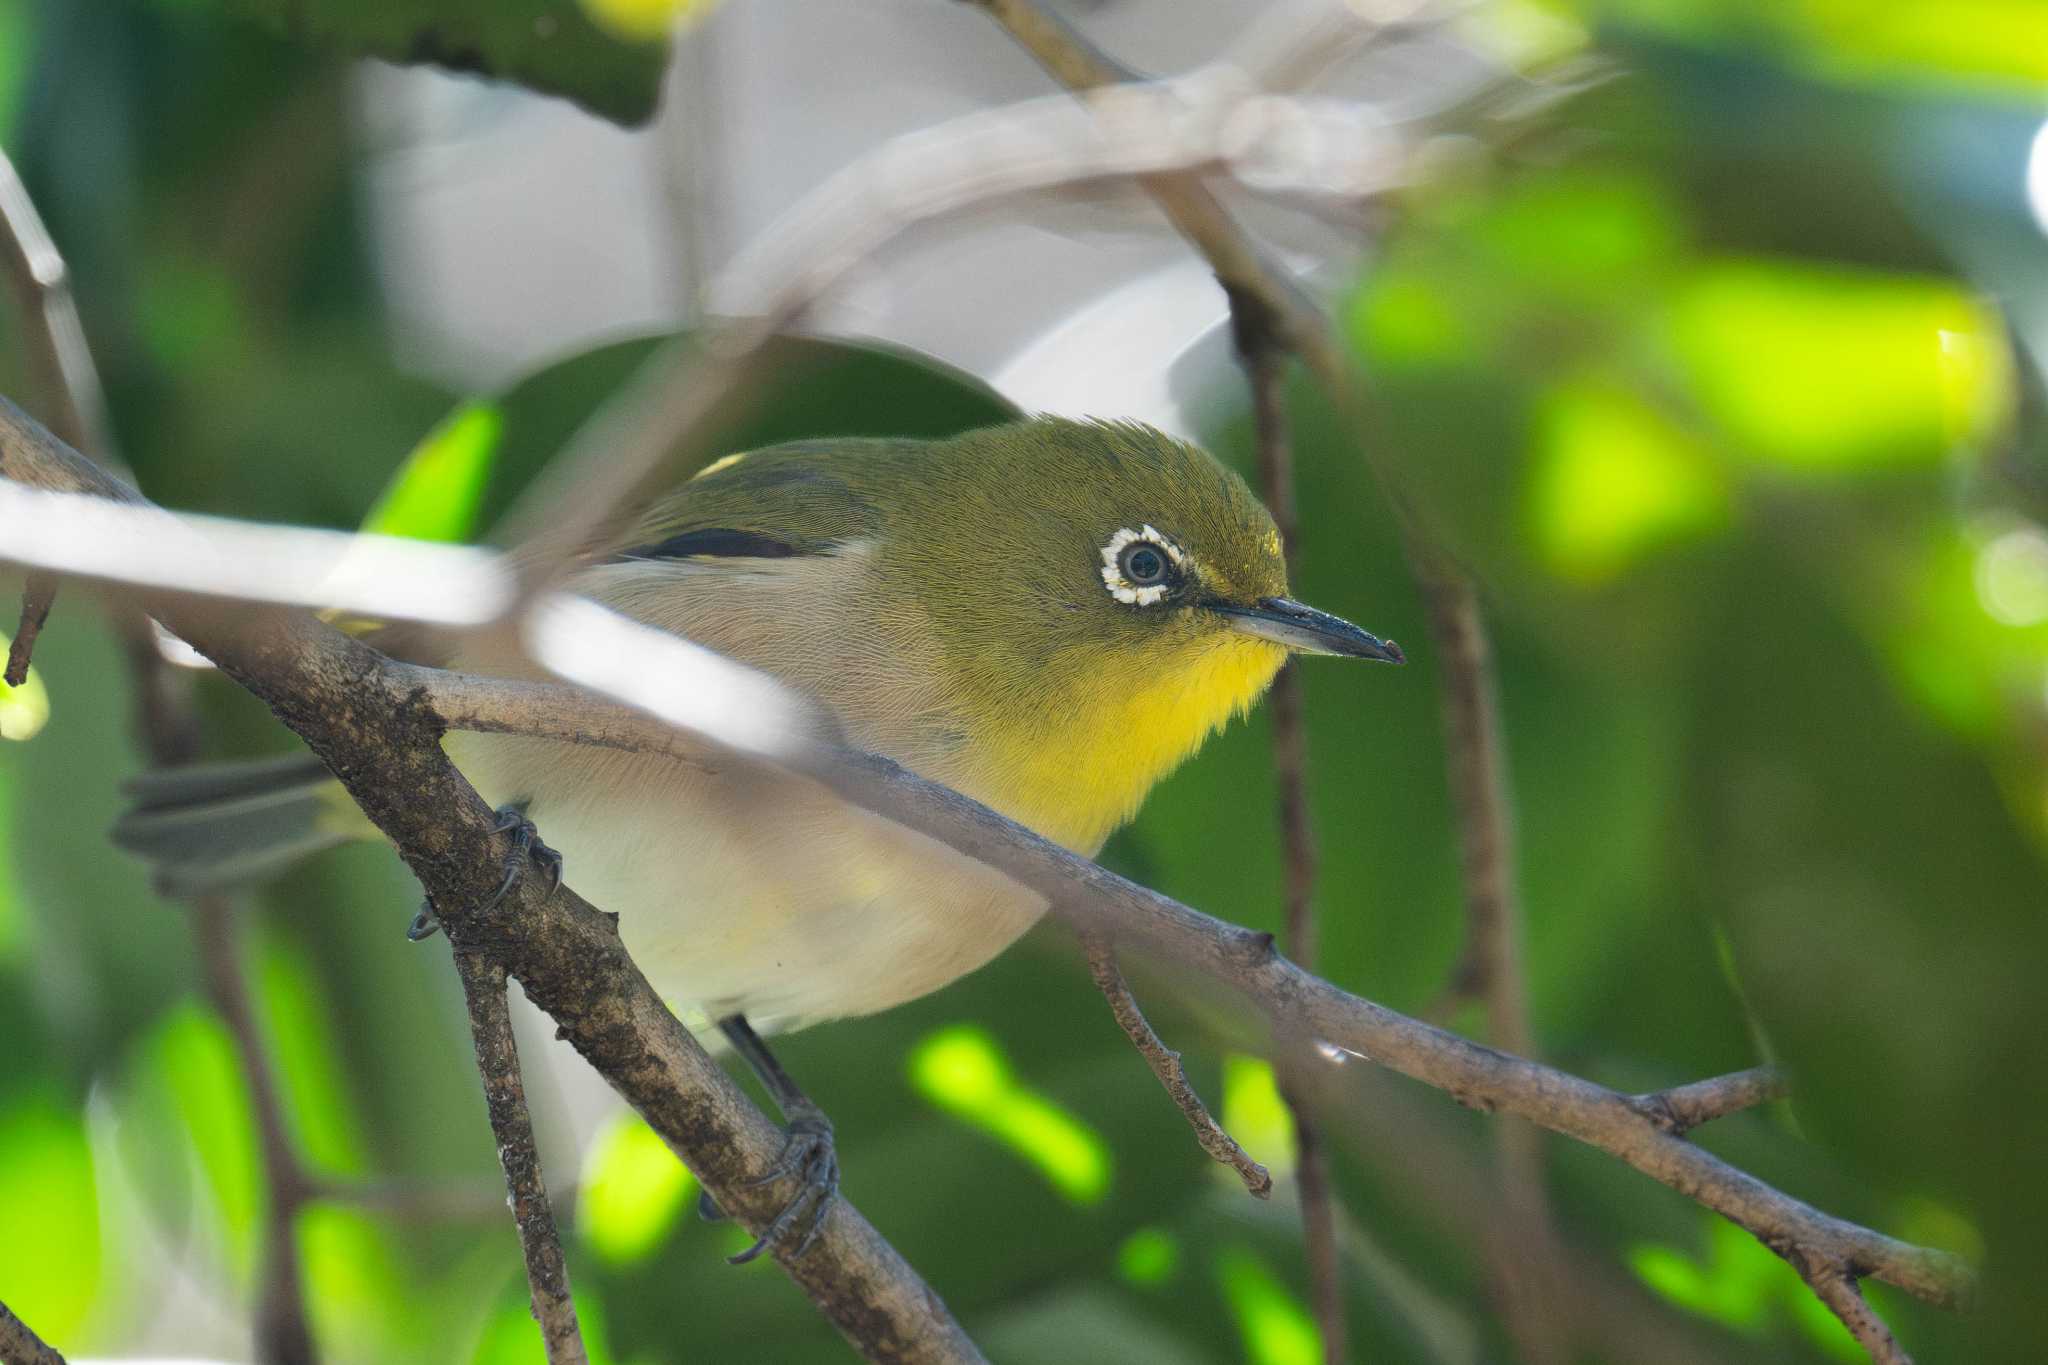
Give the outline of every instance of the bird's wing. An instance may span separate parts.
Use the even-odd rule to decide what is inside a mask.
[[[875,462],[903,457],[910,442],[836,440],[797,443],[726,457],[654,505],[617,544],[611,561],[779,559],[825,554],[877,531],[876,510],[858,489],[862,474]]]

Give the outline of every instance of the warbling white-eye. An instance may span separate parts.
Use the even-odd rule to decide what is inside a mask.
[[[804,441],[722,459],[653,506],[611,554],[578,571],[575,591],[765,671],[833,711],[847,739],[966,794],[1086,856],[1132,815],[1155,783],[1264,692],[1291,651],[1401,662],[1398,646],[1291,599],[1276,525],[1241,479],[1203,451],[1143,425],[1040,418],[937,441],[847,439]],[[632,958],[688,1021],[717,1024],[783,1105],[793,1136],[788,1165],[811,1180],[814,1228],[836,1176],[828,1124],[778,1068],[757,1035],[880,1010],[931,992],[989,961],[1040,918],[1043,899],[974,861],[842,801],[808,779],[520,737],[462,733],[447,738],[449,754],[533,848],[537,826],[589,901],[616,914]],[[310,850],[375,833],[318,765],[289,759],[264,766],[216,765],[148,775],[115,837],[156,863],[162,886],[180,893],[255,878]],[[505,672],[516,660],[459,657],[464,668]]]

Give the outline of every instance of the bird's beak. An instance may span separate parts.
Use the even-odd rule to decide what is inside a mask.
[[[1298,652],[1361,658],[1399,664],[1405,663],[1405,655],[1395,641],[1383,640],[1345,620],[1285,597],[1268,597],[1249,605],[1218,601],[1207,603],[1208,608],[1228,618],[1231,627]]]

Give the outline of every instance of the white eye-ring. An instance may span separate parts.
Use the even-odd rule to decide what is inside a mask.
[[[1118,530],[1101,549],[1101,575],[1108,590],[1117,601],[1132,605],[1149,606],[1163,599],[1184,574],[1187,561],[1185,553],[1169,538],[1148,524],[1136,530],[1125,528]]]

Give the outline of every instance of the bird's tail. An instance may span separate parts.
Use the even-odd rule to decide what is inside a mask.
[[[159,891],[172,896],[226,889],[264,880],[308,854],[365,836],[372,831],[323,766],[309,754],[277,758],[192,765],[146,772],[123,787],[134,802],[110,831],[115,844],[151,863]]]

